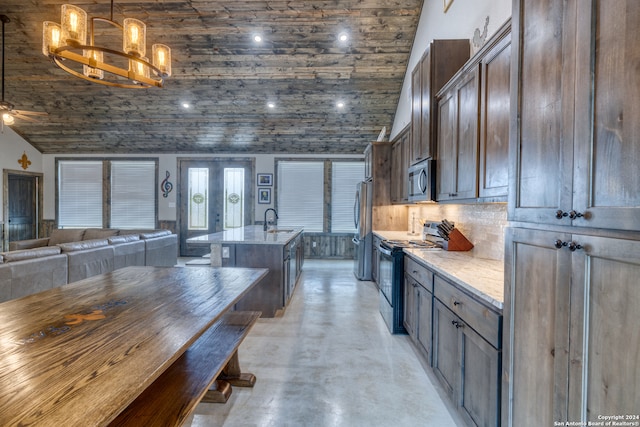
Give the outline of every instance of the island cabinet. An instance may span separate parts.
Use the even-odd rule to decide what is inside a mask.
[[[489,201],[505,201],[507,195],[508,173],[508,153],[510,106],[510,90],[509,79],[511,50],[510,45],[511,23],[509,19],[499,30],[462,68],[442,89],[437,95],[438,121],[436,176],[436,197],[438,201],[481,199]]]
[[[405,289],[405,300],[404,325],[412,340],[423,353],[428,364],[431,364],[432,323],[433,273],[410,258],[405,257],[405,267],[404,271]]]
[[[640,24],[640,1],[621,0],[612,8],[609,2],[591,0],[559,2],[551,0],[531,1],[513,0],[513,42],[512,103],[508,216],[514,227],[507,230],[505,252],[505,317],[503,383],[503,426],[536,426],[570,422],[582,425],[598,421],[603,414],[637,415],[640,393],[640,345],[638,307],[640,303],[640,201],[638,165],[640,161],[640,85],[638,35]]]
[[[433,370],[463,417],[470,425],[483,426],[499,426],[501,421],[500,416],[500,389],[502,315],[473,298],[442,277],[435,275],[434,280],[433,333]]]
[[[421,59],[412,72],[411,82],[412,106],[411,135],[411,145],[409,163],[413,165],[434,155],[436,127],[436,94],[443,86],[462,66],[470,57],[470,44],[468,39],[457,39],[455,40],[435,40],[430,43]]]

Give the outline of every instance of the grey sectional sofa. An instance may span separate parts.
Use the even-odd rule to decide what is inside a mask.
[[[177,264],[177,236],[166,230],[72,229],[57,229],[47,238],[10,242],[10,251],[0,253],[0,302],[70,283],[95,275],[132,265],[163,266],[173,266]]]

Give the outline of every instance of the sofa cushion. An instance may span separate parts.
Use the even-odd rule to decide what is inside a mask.
[[[80,241],[68,243],[64,243],[57,245],[61,248],[62,252],[70,252],[82,250],[92,249],[101,247],[108,246],[108,241],[105,237],[105,239],[97,239]]]
[[[98,229],[93,228],[89,229],[86,229],[82,240],[88,240],[108,238],[109,237],[118,235],[119,231],[118,229]]]
[[[48,246],[49,238],[40,238],[36,239],[33,239],[14,241],[9,242],[9,250],[12,251],[18,250],[35,248]]]
[[[164,236],[172,234],[171,231],[167,230],[155,230],[147,232],[141,233],[140,234],[141,238],[147,240],[145,239],[150,239]]]
[[[48,246],[54,246],[63,243],[75,242],[83,240],[85,229],[54,229],[49,239]]]
[[[5,252],[1,254],[4,259],[4,262],[13,262],[36,258],[46,257],[48,256],[60,254],[61,251],[61,247],[54,246],[56,247],[45,247]]]
[[[108,239],[109,244],[113,245],[118,244],[126,243],[134,241],[138,241],[141,239],[140,238],[139,234],[129,234],[127,235],[121,235],[110,237]]]

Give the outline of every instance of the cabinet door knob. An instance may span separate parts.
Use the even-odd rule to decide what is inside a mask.
[[[564,242],[559,239],[558,239],[554,242],[554,246],[559,249],[563,247],[563,246],[567,246],[567,242]]]
[[[583,247],[579,244],[576,243],[572,241],[573,242],[569,242],[568,245],[569,250],[573,252],[577,250],[583,249]]]
[[[454,299],[453,305],[456,306],[461,305],[462,303],[458,301],[455,301]]]
[[[555,217],[558,219],[562,219],[564,217],[570,216],[568,215],[570,214],[561,210],[557,210],[555,214]]]
[[[462,323],[457,321],[458,320],[453,320],[452,322],[452,326],[453,325],[457,328],[461,328],[465,325],[463,324]]]
[[[577,212],[575,210],[571,210],[568,215],[570,219],[573,219],[571,220],[582,217],[585,215],[583,213]]]

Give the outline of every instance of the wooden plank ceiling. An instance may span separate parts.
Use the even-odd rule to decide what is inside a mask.
[[[49,116],[34,124],[17,119],[12,128],[43,153],[362,153],[368,142],[376,139],[382,127],[391,128],[423,0],[227,1],[188,0],[115,0],[114,21],[121,23],[125,16],[140,19],[147,24],[147,45],[162,43],[172,47],[173,76],[165,82],[165,87],[139,90],[112,88],[78,79],[55,67],[41,52],[42,22],[46,20],[60,22],[60,6],[67,2],[80,6],[92,17],[110,17],[110,0],[0,0],[0,12],[12,19],[6,26],[5,99],[14,104],[16,109],[47,112]],[[96,44],[111,44],[104,30],[101,38],[96,34]],[[256,33],[262,33],[264,41],[257,45],[251,38]],[[337,39],[342,30],[351,38],[344,44]],[[342,111],[336,108],[337,100],[346,103]],[[188,111],[180,106],[184,101],[192,105]],[[277,105],[273,110],[266,107],[270,100]]]

